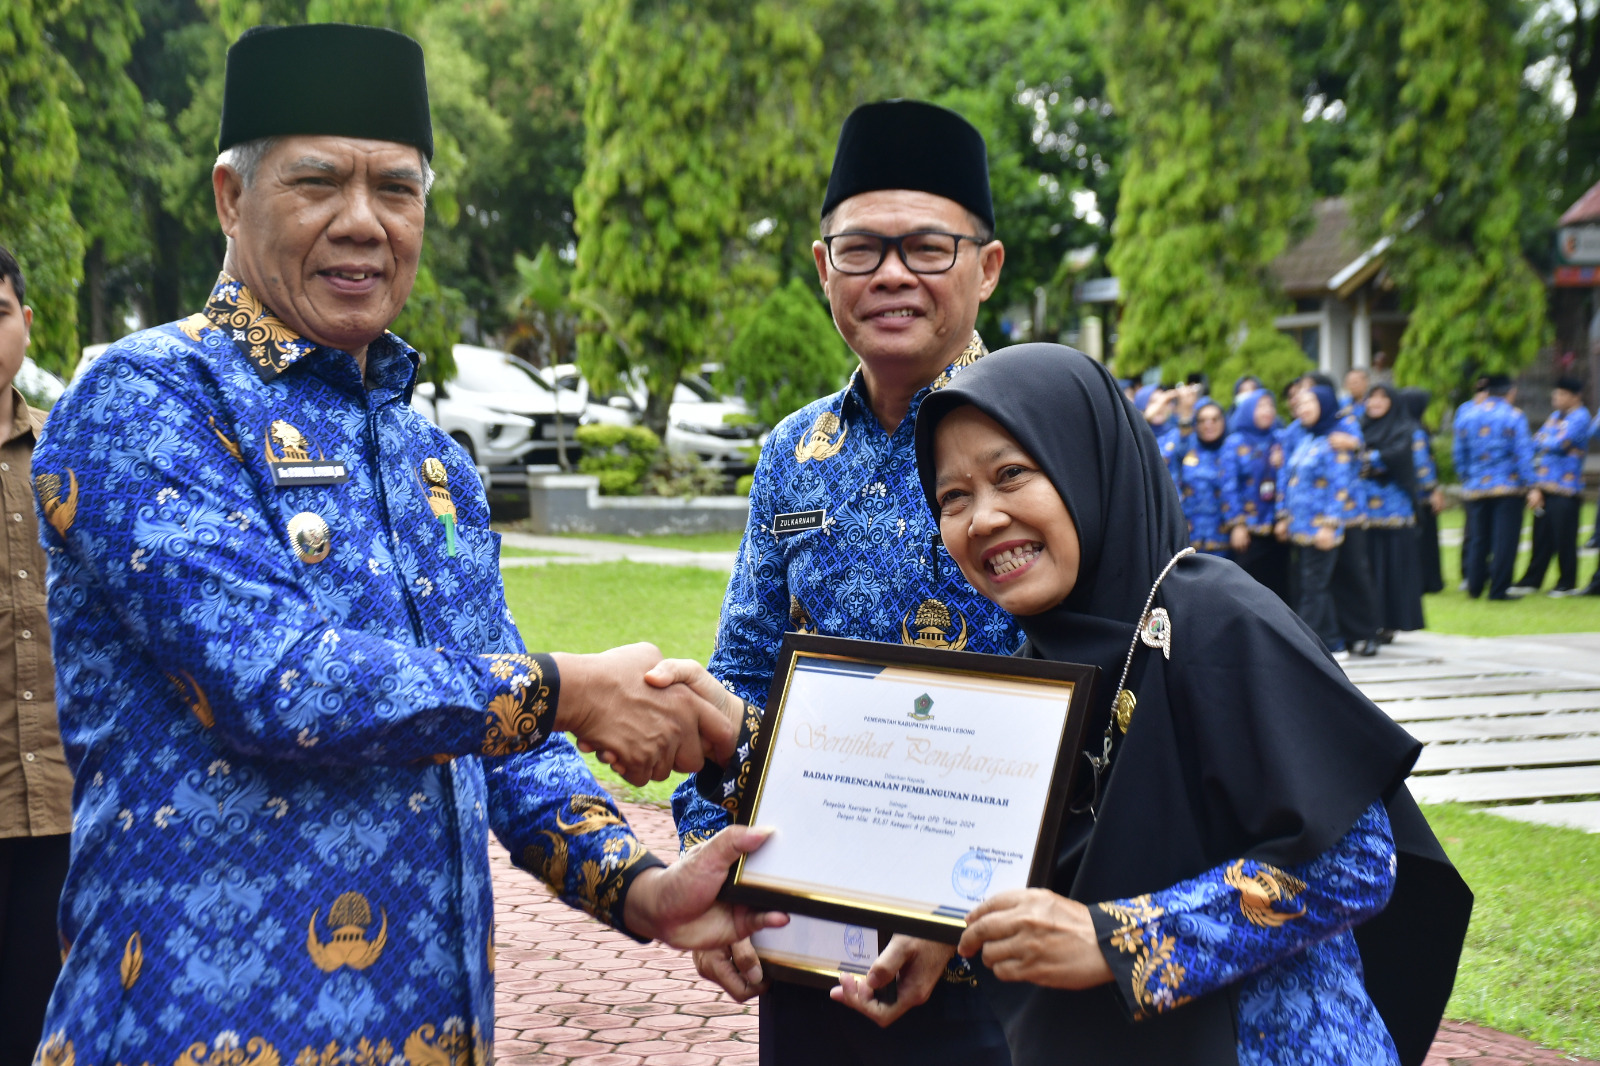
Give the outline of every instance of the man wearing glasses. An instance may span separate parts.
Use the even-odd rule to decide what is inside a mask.
[[[840,333],[861,361],[847,387],[792,414],[772,432],[755,471],[749,523],[725,600],[710,673],[755,707],[765,705],[783,635],[791,630],[949,649],[1009,654],[1020,641],[1010,618],[971,589],[937,543],[916,474],[912,427],[921,401],[987,352],[974,328],[980,304],[994,292],[1005,255],[994,229],[984,138],[963,117],[942,108],[910,100],[867,104],[850,115],[842,129],[822,212],[821,238],[813,247],[818,274]],[[766,979],[750,941],[696,955],[697,969],[741,1001],[761,992],[760,1062],[1006,1066],[1010,1060],[1001,1028],[983,1001],[971,969],[947,948],[896,936],[874,970],[874,986],[896,981],[897,1001],[889,1005],[853,979],[831,991]],[[710,836],[738,810],[742,766],[710,768],[678,789],[673,809],[686,847]],[[794,927],[824,933],[827,924],[793,915]]]

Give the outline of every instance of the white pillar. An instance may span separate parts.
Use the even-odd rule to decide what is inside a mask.
[[[1320,310],[1318,330],[1319,331],[1318,358],[1319,370],[1324,373],[1332,373],[1334,369],[1332,365],[1332,326],[1329,306],[1332,300],[1324,299]]]
[[[1354,319],[1352,325],[1352,368],[1370,368],[1372,351],[1371,344],[1371,322],[1367,291],[1365,287],[1358,292]]]

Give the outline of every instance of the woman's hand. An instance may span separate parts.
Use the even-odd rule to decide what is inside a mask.
[[[1313,538],[1313,546],[1319,550],[1327,551],[1335,547],[1335,532],[1331,527],[1323,526],[1318,528]]]
[[[769,987],[751,940],[743,938],[728,947],[694,951],[692,956],[699,975],[718,984],[737,1002],[742,1003],[763,992]]]
[[[840,985],[830,990],[831,998],[856,1010],[883,1027],[887,1027],[910,1009],[927,1002],[956,949],[950,945],[896,934],[864,977],[845,973],[840,974]],[[891,1004],[874,999],[875,991],[891,984],[897,984],[897,1000]]]
[[[1429,498],[1429,503],[1432,510],[1435,515],[1439,514],[1445,509],[1447,502],[1442,489],[1436,487],[1431,492]]]
[[[1046,987],[1079,990],[1111,982],[1115,978],[1103,956],[1088,909],[1083,904],[1043,889],[1022,889],[999,893],[980,904],[968,914],[968,926],[956,950],[966,959],[981,954],[983,962],[1000,980],[1026,982]]]
[[[1237,525],[1230,531],[1230,543],[1235,552],[1244,552],[1250,546],[1250,532],[1244,525]]]
[[[1290,535],[1290,523],[1286,520],[1278,520],[1274,526],[1274,534],[1276,539],[1281,542],[1288,542]]]

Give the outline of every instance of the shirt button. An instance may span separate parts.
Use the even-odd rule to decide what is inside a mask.
[[[36,761],[36,757],[34,753],[30,752],[25,754],[25,761],[32,762]]]
[[[19,513],[13,513],[12,517],[15,522],[22,522],[22,515]]]
[[[24,701],[29,701],[33,700],[34,695],[31,690],[24,690],[22,693],[22,697]]]
[[[23,629],[20,634],[23,639],[31,639],[32,635],[31,630]]]
[[[26,579],[28,575],[26,570],[22,569],[17,572],[19,579]]]
[[[0,462],[0,471],[9,471],[9,462]]]

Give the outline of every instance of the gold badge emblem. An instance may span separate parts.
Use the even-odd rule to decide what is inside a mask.
[[[53,474],[40,474],[35,479],[35,489],[48,522],[63,537],[74,521],[78,499],[78,486],[73,470],[69,468],[67,472],[68,488],[64,498],[61,489],[61,477]]]
[[[371,940],[365,938],[371,923],[370,906],[366,898],[358,892],[346,892],[338,897],[330,908],[326,924],[332,930],[329,942],[320,941],[316,928],[319,911],[314,911],[308,926],[306,946],[314,964],[323,971],[331,973],[345,966],[358,970],[364,970],[378,960],[386,944],[387,930],[387,913],[381,909],[382,923],[376,937]]]
[[[276,420],[271,423],[263,442],[268,462],[307,462],[312,461],[309,442],[303,433],[290,423],[283,420]],[[277,445],[278,453],[273,450],[273,444]]]
[[[312,455],[313,447],[304,433],[292,424],[280,419],[271,422],[263,439],[263,450],[275,487],[326,486],[343,484],[349,480],[349,472],[344,462],[337,460],[328,460],[319,448]]]
[[[301,561],[308,564],[320,563],[327,557],[331,549],[331,539],[328,526],[322,517],[312,512],[301,512],[292,517],[288,524],[288,532],[291,544]]]
[[[907,623],[911,616],[909,610],[901,620],[902,643],[906,645],[956,651],[964,650],[968,642],[967,622],[958,610],[955,617],[959,620],[959,632],[951,632],[958,628],[947,606],[937,599],[926,599],[916,608],[914,622],[915,636],[908,630]]]
[[[795,595],[791,594],[790,599],[789,616],[791,627],[791,631],[804,634],[812,634],[817,632],[816,624],[805,607]]]
[[[1117,727],[1125,735],[1131,724],[1131,719],[1136,708],[1136,698],[1132,692],[1127,689],[1121,689],[1118,694],[1113,704],[1113,714]]]
[[[448,485],[448,471],[439,458],[427,458],[421,466],[420,476],[427,493],[427,500],[432,513],[444,526],[446,533],[446,556],[453,557],[457,554],[456,543],[457,512]]]
[[[797,461],[801,463],[811,460],[821,461],[836,455],[841,449],[848,430],[842,425],[838,416],[831,412],[823,412],[817,418],[803,439],[796,445],[794,453]]]

